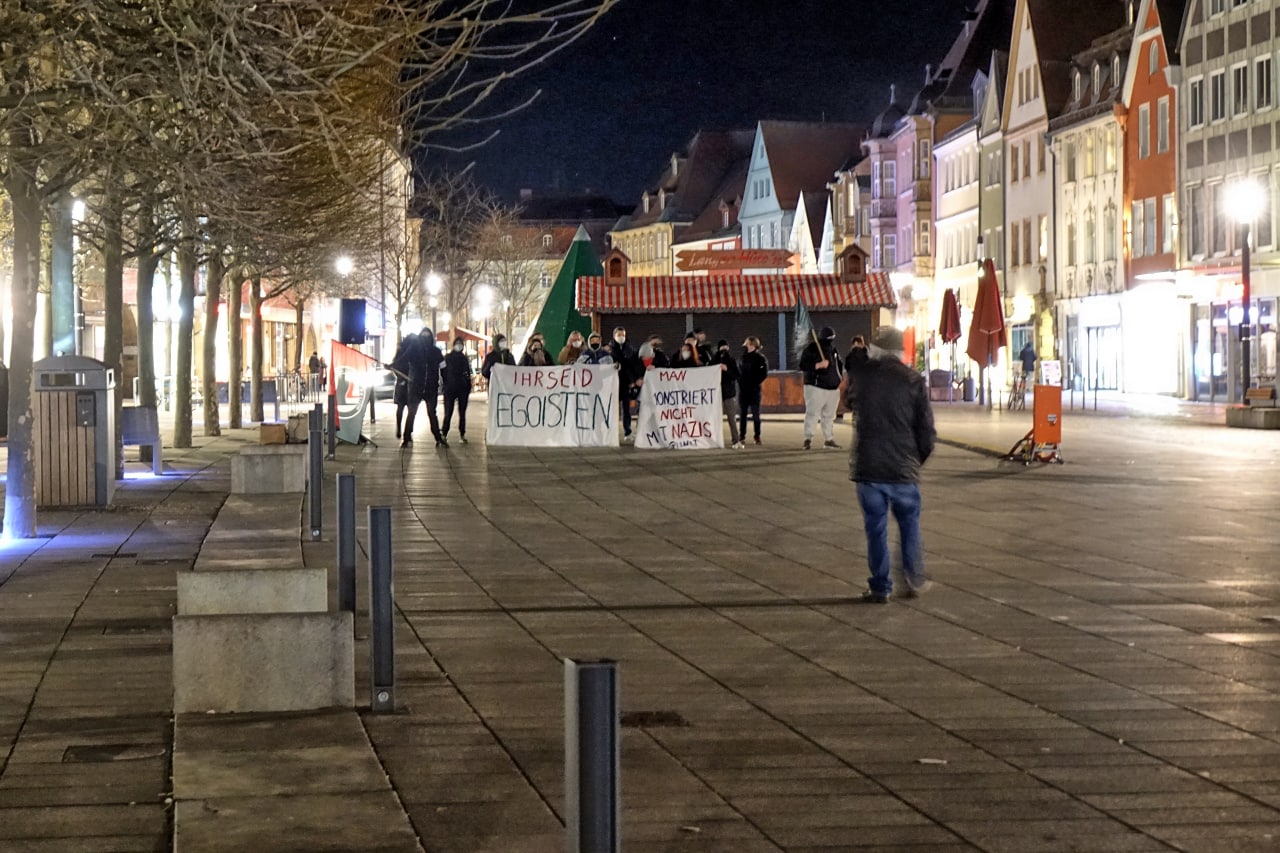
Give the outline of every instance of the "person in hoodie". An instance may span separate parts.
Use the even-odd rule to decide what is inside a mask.
[[[552,366],[551,358],[545,347],[545,341],[542,335],[535,333],[531,338],[519,362],[519,366]]]
[[[817,428],[820,424],[826,448],[838,448],[834,435],[834,420],[840,395],[839,390],[843,376],[843,363],[836,350],[834,329],[828,326],[822,328],[815,339],[811,338],[800,357],[800,369],[804,374],[804,388],[805,410],[803,449],[809,450]]]
[[[602,346],[602,337],[599,332],[593,332],[589,334],[586,347],[577,359],[577,363],[596,365],[610,365],[614,363],[610,351]]]
[[[442,375],[444,398],[444,418],[440,431],[441,441],[446,443],[455,407],[458,413],[458,431],[461,442],[466,444],[466,413],[472,386],[472,370],[470,360],[464,351],[464,342],[459,338],[454,339],[450,352],[443,358]]]
[[[418,406],[425,401],[431,431],[438,447],[448,447],[447,443],[441,434],[436,409],[438,403],[440,371],[444,356],[436,345],[433,330],[425,326],[417,336],[411,335],[405,339],[402,367],[393,362],[392,366],[408,375],[407,403],[408,411],[403,433],[402,448],[412,448],[414,428]]]
[[[748,336],[744,342],[744,350],[739,365],[740,373],[738,382],[739,430],[741,441],[745,443],[748,415],[752,414],[754,429],[754,444],[761,445],[761,387],[769,372],[769,365],[766,357],[760,349],[760,340],[755,336]]]
[[[402,425],[408,403],[408,379],[407,375],[408,365],[405,353],[407,340],[417,335],[411,333],[400,341],[392,360],[387,366],[392,369],[395,377],[393,389],[393,401],[395,408],[395,439],[402,439]]]
[[[670,368],[683,368],[705,366],[698,354],[696,336],[690,332],[686,337],[678,354],[671,359]]]
[[[618,365],[619,375],[619,392],[621,419],[624,431],[623,442],[627,441],[632,431],[632,401],[638,397],[640,385],[642,383],[645,366],[639,356],[637,349],[628,342],[626,329],[620,325],[613,329],[613,339],[611,354],[614,364]]]
[[[494,336],[493,342],[494,346],[486,356],[481,367],[481,374],[485,381],[489,381],[492,369],[495,364],[514,366],[516,363],[513,355],[510,351],[508,341],[505,335],[499,333]]]
[[[722,339],[718,341],[716,353],[712,357],[712,362],[719,365],[721,372],[721,386],[723,411],[728,421],[731,439],[732,449],[743,449],[745,445],[741,438],[738,426],[737,386],[740,375],[740,369],[730,350],[727,340]]]
[[[585,347],[585,342],[582,335],[575,330],[569,334],[568,340],[564,348],[560,352],[557,360],[557,364],[564,365],[572,364],[577,362]]]

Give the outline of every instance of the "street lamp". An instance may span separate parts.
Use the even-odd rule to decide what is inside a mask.
[[[431,322],[432,330],[438,334],[439,329],[436,329],[438,301],[438,295],[442,289],[443,283],[442,277],[433,271],[427,275],[425,283],[429,296],[428,304],[431,311]]]
[[[348,256],[342,255],[335,260],[335,269],[339,275],[345,277],[350,275],[353,270],[354,266],[352,259]]]
[[[1266,201],[1263,189],[1253,179],[1243,178],[1233,184],[1226,194],[1227,213],[1243,226],[1241,274],[1242,292],[1242,319],[1239,329],[1241,353],[1241,401],[1251,384],[1250,308],[1251,302],[1250,259],[1252,226],[1265,207]]]

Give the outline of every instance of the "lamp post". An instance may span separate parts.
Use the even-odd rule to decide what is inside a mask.
[[[1251,315],[1251,299],[1250,262],[1252,225],[1262,211],[1266,202],[1263,189],[1251,178],[1243,178],[1232,185],[1226,195],[1227,213],[1241,225],[1243,231],[1241,263],[1242,305],[1242,318],[1239,330],[1241,354],[1240,393],[1242,403],[1251,384],[1251,341],[1250,337]]]
[[[438,334],[438,330],[436,326],[437,320],[438,297],[443,285],[443,280],[437,273],[432,272],[427,275],[425,283],[429,296],[428,302],[431,314],[431,327],[434,332]]]

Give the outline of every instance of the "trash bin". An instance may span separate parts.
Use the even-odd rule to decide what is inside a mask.
[[[40,360],[33,367],[33,391],[36,504],[47,507],[108,506],[113,499],[115,487],[115,437],[114,404],[117,391],[115,371],[105,363],[83,356],[58,356]]]

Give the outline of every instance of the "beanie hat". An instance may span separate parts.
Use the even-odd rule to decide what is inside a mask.
[[[725,339],[720,339],[717,343],[717,348],[722,348],[728,346],[728,341]]]
[[[819,339],[824,340],[833,339],[835,336],[835,332],[833,328],[829,326],[824,326],[819,333]]]

